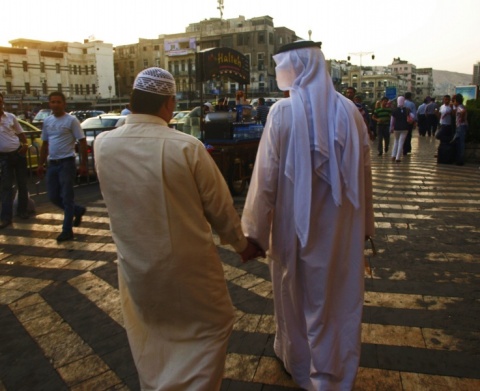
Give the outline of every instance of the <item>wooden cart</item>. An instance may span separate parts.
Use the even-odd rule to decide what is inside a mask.
[[[253,139],[211,140],[204,141],[210,153],[223,175],[233,195],[241,195],[245,190],[252,173],[259,144],[259,138],[251,138]]]
[[[222,173],[233,195],[240,195],[244,192],[252,173],[263,127],[255,124],[240,124],[232,126],[232,124],[225,123],[223,128],[227,129],[223,133],[226,137],[213,139],[208,137],[205,138],[205,144],[218,167]]]

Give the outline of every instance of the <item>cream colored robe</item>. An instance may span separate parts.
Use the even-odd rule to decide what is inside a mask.
[[[360,133],[361,165],[352,169],[357,170],[359,180],[360,208],[356,210],[344,194],[341,207],[337,207],[332,197],[330,186],[317,176],[313,175],[310,229],[306,246],[302,248],[296,234],[293,213],[293,184],[285,175],[285,158],[292,115],[290,99],[283,99],[272,106],[260,144],[242,218],[242,225],[246,236],[256,239],[267,252],[272,277],[276,325],[275,352],[299,386],[307,390],[352,390],[359,362],[361,341],[360,337],[364,287],[364,261],[363,254],[365,235],[373,235],[373,215],[369,140],[361,115],[355,115],[355,122]]]
[[[130,114],[122,127],[101,134],[94,143],[96,166],[102,192],[109,214],[113,239],[117,247],[119,263],[119,284],[126,331],[143,390],[175,390],[210,391],[219,389],[222,379],[227,344],[234,318],[233,309],[227,289],[222,266],[212,235],[212,227],[224,243],[229,243],[237,250],[243,250],[247,243],[241,230],[239,217],[233,206],[233,201],[223,178],[203,144],[195,138],[172,129],[160,118],[148,115]]]

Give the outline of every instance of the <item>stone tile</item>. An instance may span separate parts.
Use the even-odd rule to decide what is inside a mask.
[[[376,344],[379,345],[404,346],[422,348],[426,347],[421,328],[417,327],[411,327],[362,323],[362,343]]]
[[[113,371],[107,371],[98,376],[89,379],[79,384],[74,385],[69,389],[72,391],[81,391],[104,390],[113,390],[118,391],[122,390],[126,391],[130,391],[128,387],[119,379]]]
[[[468,391],[478,391],[480,388],[480,379],[464,379],[453,377],[447,377],[431,375],[419,373],[413,373],[401,372],[401,378],[404,391],[432,390],[439,391],[451,391],[455,390]]]
[[[79,360],[68,364],[64,366],[57,367],[57,370],[67,385],[72,386],[101,375],[108,371],[108,367],[97,355],[90,355]],[[119,379],[115,384],[120,383]]]
[[[355,386],[353,390],[354,391],[403,391],[400,373],[396,371],[392,371],[373,368],[366,368],[360,367],[358,371]]]
[[[26,294],[26,292],[12,289],[4,289],[0,286],[0,304],[3,305],[7,305],[12,303],[19,299]]]
[[[63,330],[53,332],[39,337],[37,341],[43,350],[45,355],[50,359],[54,368],[58,368],[79,360],[91,355],[92,351],[90,347],[83,342],[71,329]]]
[[[291,387],[298,388],[298,385],[292,380],[291,376],[286,373],[281,362],[275,358],[265,357],[261,357],[258,367],[253,380],[255,382],[280,386],[287,387]]]
[[[30,278],[20,277],[16,277],[5,283],[2,287],[4,289],[12,289],[21,291],[26,292],[37,292],[49,285],[53,281]]]
[[[259,364],[260,357],[256,356],[248,355],[243,355],[232,353],[227,354],[224,373],[224,378],[236,380],[246,381],[248,382],[253,381],[257,368]]]

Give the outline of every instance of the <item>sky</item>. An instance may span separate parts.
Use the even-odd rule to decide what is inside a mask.
[[[289,27],[301,38],[308,39],[310,29],[312,41],[322,41],[322,49],[326,59],[346,60],[350,54],[352,64],[367,66],[385,66],[391,64],[394,58],[405,60],[419,68],[429,67],[439,70],[473,74],[473,65],[480,61],[480,35],[479,30],[480,0],[405,0],[399,1],[377,0],[259,0],[224,0],[223,19],[229,19],[243,15],[246,19],[267,15],[273,17],[274,27]],[[0,46],[10,47],[9,40],[23,38],[47,41],[63,41],[80,42],[91,37],[115,45],[135,44],[139,38],[156,38],[162,34],[183,33],[189,24],[212,18],[219,18],[218,0],[84,0],[72,3],[49,0],[22,0],[21,5],[13,1],[2,2],[2,24],[0,32]],[[375,59],[371,60],[371,53],[375,54]]]

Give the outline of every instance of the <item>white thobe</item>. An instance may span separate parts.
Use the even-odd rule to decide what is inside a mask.
[[[234,313],[224,277],[222,265],[212,235],[212,227],[224,243],[229,243],[237,250],[243,250],[247,244],[241,229],[240,220],[223,177],[202,143],[195,138],[167,127],[166,121],[154,116],[131,113],[122,127],[101,134],[94,143],[96,166],[102,193],[109,213],[112,235],[117,248],[119,263],[119,287],[126,331],[143,390],[218,390],[221,384],[228,340],[233,325]]]
[[[307,390],[352,390],[359,362],[361,341],[361,325],[364,285],[364,262],[363,253],[366,235],[373,235],[373,216],[369,140],[361,115],[354,116],[361,142],[360,165],[350,169],[358,171],[360,202],[360,207],[356,210],[343,193],[342,205],[336,207],[329,184],[314,174],[312,178],[312,195],[309,236],[305,246],[301,246],[296,234],[293,212],[293,184],[285,175],[285,158],[292,115],[289,99],[284,99],[272,106],[260,144],[242,218],[242,226],[246,236],[253,238],[267,251],[273,287],[276,328],[274,351],[298,385]]]

